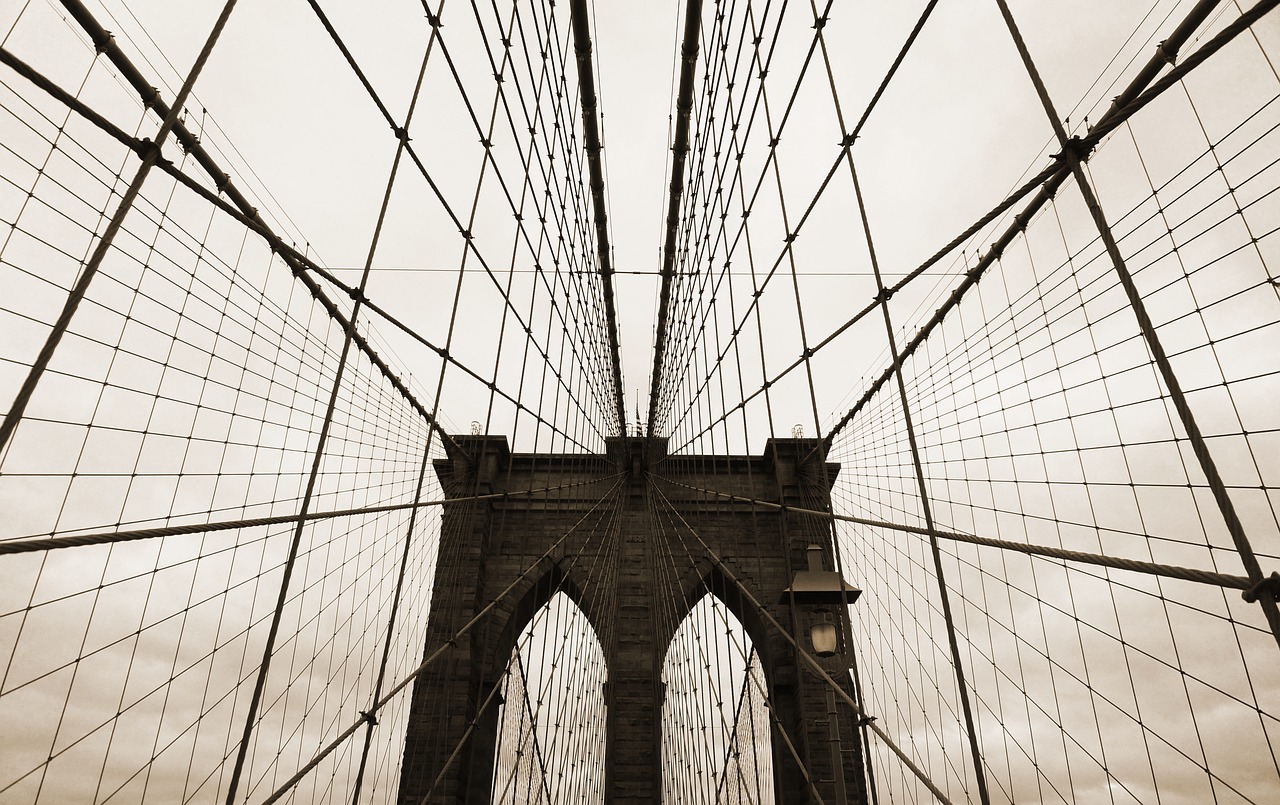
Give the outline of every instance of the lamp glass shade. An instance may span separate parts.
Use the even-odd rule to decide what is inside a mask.
[[[837,653],[838,645],[838,634],[836,625],[829,622],[820,622],[812,625],[810,632],[811,643],[816,654],[821,657],[831,657]]]

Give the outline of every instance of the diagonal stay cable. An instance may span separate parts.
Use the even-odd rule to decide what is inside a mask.
[[[453,225],[465,241],[466,249],[475,256],[483,270],[503,298],[503,302],[523,330],[529,333],[529,326],[502,287],[488,261],[476,244],[474,235],[452,207],[415,148],[410,143],[409,133],[397,123],[336,30],[316,0],[307,1],[336,46],[397,138],[406,141],[405,150]],[[436,40],[452,74],[473,126],[485,147],[485,160],[494,167],[499,184],[513,214],[519,209],[492,154],[492,144],[485,135],[443,37]],[[558,382],[581,409],[581,402],[568,386],[559,371],[554,373]],[[443,25],[440,18],[428,9],[428,20],[436,31]],[[544,362],[551,365],[551,359],[544,346],[535,342],[535,346]],[[523,220],[518,220],[518,228],[533,252]]]
[[[513,82],[524,124],[518,129],[504,81],[498,80],[498,94],[524,170],[521,197],[528,193],[539,195],[532,182],[533,171],[529,156],[534,157],[545,189],[543,205],[537,214],[540,222],[539,247],[552,243],[544,219],[550,217],[562,233],[552,260],[556,269],[551,283],[535,257],[535,273],[550,296],[562,290],[567,304],[576,306],[576,313],[566,318],[564,309],[554,307],[555,318],[579,336],[569,339],[575,354],[585,363],[579,347],[590,346],[597,350],[609,340],[595,331],[602,326],[594,309],[585,310],[586,305],[603,299],[603,290],[597,283],[589,286],[582,278],[599,274],[578,264],[588,262],[589,249],[564,242],[563,233],[567,228],[585,244],[589,241],[585,195],[588,182],[582,178],[582,159],[587,154],[575,148],[574,127],[561,125],[558,121],[575,117],[572,100],[579,95],[569,90],[566,75],[568,36],[564,37],[564,46],[551,47],[551,42],[561,42],[553,11],[548,10],[544,24],[535,25],[536,49],[544,56],[535,75],[523,18],[517,5],[513,9],[529,80],[536,86],[531,117],[528,99],[518,79]],[[594,365],[589,367],[601,380],[592,384],[592,392],[602,409],[617,408],[602,386],[615,387],[612,381],[604,382],[609,373]],[[563,186],[553,168],[557,153],[564,155],[567,168],[573,154],[579,153],[577,177],[565,170]],[[476,19],[495,77],[502,71],[495,63],[488,36],[476,10]],[[553,120],[549,126],[544,118],[544,90],[554,93]],[[518,61],[510,58],[511,32],[501,32],[504,65],[509,59],[513,69]],[[530,133],[531,154],[525,155],[519,140],[523,129]],[[521,223],[517,233],[531,251],[535,249]],[[611,362],[602,352],[591,355],[600,367]],[[512,207],[517,222],[523,222],[525,213],[522,207]],[[560,270],[560,261],[566,258],[571,267],[566,273]],[[552,188],[558,190],[558,206],[552,202]],[[535,138],[539,128],[541,123],[542,144]],[[543,159],[542,146],[548,150],[547,160]],[[518,245],[513,243],[513,265]],[[571,214],[566,203],[573,205]]]
[[[274,234],[258,211],[233,183],[229,175],[222,171],[194,134],[178,118],[171,129],[185,152],[190,154],[214,181],[217,192],[230,198],[234,206],[192,180],[161,156],[157,156],[155,165],[262,236],[285,261],[298,279],[336,322],[345,329],[347,325],[346,317],[306,272],[309,268],[323,274],[313,262]],[[176,102],[172,109],[165,103],[158,90],[147,81],[107,31],[96,21],[79,0],[62,0],[99,50],[106,54],[116,68],[139,95],[145,105],[166,116],[181,108]],[[88,106],[74,98],[7,50],[0,48],[0,60],[140,155],[144,155],[150,143],[132,138]],[[428,411],[363,336],[356,332],[355,343],[372,363],[407,401],[447,443],[457,447],[451,436],[435,422]],[[353,289],[331,279],[335,284],[351,293]]]
[[[733,494],[682,483],[666,477],[654,475],[657,480],[694,491],[767,509],[804,515],[927,536],[932,534],[941,539],[1003,549],[1050,558],[1096,565],[1247,591],[1254,585],[1248,577],[1204,570],[1051,547],[943,530],[837,513]]]
[[[680,218],[679,211],[684,188],[685,163],[689,150],[689,121],[693,106],[693,88],[697,57],[702,5],[702,0],[687,0],[681,56],[682,60],[677,101],[677,118],[669,187],[669,200],[658,306],[657,332],[655,339],[647,424],[647,434],[652,437],[654,432],[668,330],[671,288],[675,273],[676,241]]]
[[[1219,0],[1202,0],[1158,47],[1155,54],[1115,99],[1108,111],[1080,140],[1082,150],[1093,146],[1201,63],[1226,45],[1277,4],[1271,1],[1259,3],[1175,66],[1160,80],[1152,82],[1163,68],[1174,63],[1179,49],[1211,14]],[[924,329],[931,330],[946,312],[953,308],[989,266],[995,262],[1068,177],[1071,171],[1060,154],[1055,161],[1018,188],[992,209],[885,292],[893,295],[1035,190],[1039,191],[966,276]],[[869,304],[735,406],[721,416],[717,423],[736,411],[794,370],[880,305],[878,298]],[[849,413],[855,413],[890,377],[892,370],[886,370]],[[903,357],[911,355],[923,342],[923,332],[902,347]],[[828,448],[836,433],[849,423],[841,420],[827,436]],[[810,206],[814,206],[826,185],[834,175],[838,160]],[[867,109],[855,133],[870,114]],[[893,69],[905,54],[909,39]],[[852,146],[850,141],[841,152]],[[881,85],[886,87],[889,75]]]
[[[448,350],[435,344],[354,287],[348,285],[274,233],[246,201],[243,206],[252,212],[246,213],[198,183],[167,160],[161,158],[155,166],[259,235],[294,269],[294,273],[315,295],[322,292],[304,272],[315,273],[353,300],[362,300],[365,308],[509,402],[563,435],[563,431],[516,397],[462,362]],[[0,62],[8,66],[105,132],[136,152],[144,151],[146,143],[129,135],[92,108],[79,101],[6,49],[0,48]],[[457,447],[452,437],[446,432],[372,348],[365,337],[357,333],[357,343],[394,386],[447,444]],[[345,316],[326,298],[320,301],[340,325],[345,325]],[[221,186],[222,192],[231,195],[234,190],[228,178]]]
[[[1211,13],[1216,2],[1203,0],[1162,43],[1148,63],[1135,77],[1103,116],[1075,146],[1084,157],[1104,137],[1182,78],[1249,28],[1251,24],[1277,5],[1277,0],[1263,0],[1175,66],[1161,79],[1153,83],[1152,78],[1175,58],[1179,49]],[[1039,175],[1052,171],[1051,175],[1010,226],[967,273],[951,294],[911,340],[902,346],[901,357],[909,358],[931,333],[1017,237],[1029,221],[1056,193],[1072,172],[1064,157],[1061,153],[1055,157],[1055,163]],[[844,416],[834,425],[825,438],[825,446],[829,449],[834,439],[892,376],[891,367],[882,372]]]
[[[573,525],[539,556],[491,601],[478,611],[453,635],[435,650],[425,657],[423,661],[371,705],[370,709],[361,713],[361,718],[348,727],[298,770],[289,780],[285,781],[266,802],[273,802],[283,795],[365,724],[376,720],[376,714],[427,669],[450,648],[482,621],[535,571],[549,561],[554,562],[552,558],[560,547],[596,509],[615,494],[622,484],[620,479],[610,490],[603,495]]]
[[[623,393],[618,330],[612,275],[611,249],[609,241],[605,186],[600,155],[602,148],[597,117],[597,102],[592,58],[592,45],[586,0],[571,0],[570,13],[578,71],[582,118],[597,239],[599,274],[604,296],[605,311],[616,409],[618,434],[626,435],[626,417]]]
[[[124,531],[100,532],[45,538],[25,538],[0,541],[0,555],[14,554],[81,546],[145,540],[173,536],[276,525],[407,510],[491,500],[504,500],[517,496],[526,496],[595,484],[621,476],[611,475],[595,479],[533,489],[395,504],[387,504],[327,511],[203,523],[193,523]]]
[[[836,158],[801,215],[795,228],[789,233],[783,248],[777,257],[744,310],[740,321],[736,323],[735,334],[742,332],[747,321],[759,303],[764,288],[774,276],[783,259],[790,253],[793,241],[817,206],[839,167],[841,162],[911,48],[936,4],[931,2],[924,10],[865,108],[859,123],[851,133],[843,138]],[[761,190],[771,163],[776,157],[776,148],[788,121],[799,90],[799,83],[803,78],[803,70],[793,90],[777,130],[769,141],[769,152],[748,202],[744,204],[742,220],[734,237],[731,253],[746,231],[747,221]],[[787,368],[787,373],[802,364],[843,330],[843,328],[814,347],[808,355],[803,355],[794,365]],[[717,358],[715,365],[717,370],[737,339],[735,335]],[[730,188],[737,184],[741,176],[741,161],[739,157]],[[769,57],[760,67],[762,78],[768,71],[772,58],[772,50]],[[815,23],[815,34],[810,45],[810,56],[817,43],[820,27]],[[756,105],[760,102],[763,91],[763,83],[756,96]],[[755,110],[753,106],[748,132],[755,119]],[[769,388],[771,381],[760,390]],[[825,21],[826,11],[820,18]],[[757,61],[759,39],[757,36]],[[808,59],[804,64],[807,71]]]
[[[1266,581],[1232,499],[1170,361],[1162,341],[1157,334],[1140,291],[1135,283],[1083,166],[1083,161],[1063,128],[1051,99],[1005,0],[996,0],[1013,41],[1053,128],[1082,197],[1089,211],[1134,314],[1146,345],[1161,377],[1238,553],[1255,590],[1268,583],[1274,588],[1275,579]],[[1273,595],[1256,596],[1276,641],[1280,645],[1280,610]]]
[[[112,215],[93,252],[84,266],[37,356],[24,379],[9,410],[0,424],[0,452],[8,444],[23,417],[26,408],[82,300],[85,296],[125,219],[139,195],[146,178],[159,159],[164,142],[180,125],[178,118],[184,104],[226,25],[237,0],[227,0],[175,99],[175,104],[162,115],[162,122],[153,142],[149,144],[135,175]],[[88,13],[78,2],[67,2],[72,15]]]
[[[777,633],[783,639],[793,648],[799,658],[812,669],[825,684],[862,720],[930,791],[943,805],[952,805],[951,801],[933,782],[905,753],[887,733],[875,723],[821,665],[743,584],[734,572],[708,544],[661,491],[654,489],[680,520],[686,530],[696,539],[708,558],[727,579],[734,584],[743,597]],[[646,472],[647,477],[656,477]]]

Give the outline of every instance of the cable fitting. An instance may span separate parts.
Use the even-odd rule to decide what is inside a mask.
[[[844,136],[840,142],[841,148],[848,148],[852,146],[857,139],[857,135],[853,133],[849,133]]]
[[[405,128],[401,126],[393,126],[393,130],[397,139],[401,142],[406,144],[411,140]]]
[[[1243,600],[1249,603],[1256,603],[1265,595],[1274,601],[1280,601],[1280,572],[1273,571],[1269,576],[1260,580],[1242,593]]]
[[[855,726],[860,727],[866,726],[877,720],[877,717],[873,716],[862,716],[855,721]]]
[[[1074,156],[1077,161],[1082,162],[1087,160],[1093,149],[1091,145],[1078,136],[1073,136],[1067,142],[1064,148],[1061,152],[1054,154],[1052,158],[1056,161],[1064,161],[1068,155]]]
[[[112,46],[114,42],[114,35],[109,31],[104,31],[104,37],[99,41],[95,41],[95,52],[99,55],[106,53]]]
[[[142,99],[145,110],[152,110],[160,100],[160,90],[152,85],[147,93],[142,94]]]
[[[369,711],[360,711],[360,715],[363,721],[372,726],[377,726],[379,722],[373,713]]]
[[[875,297],[875,300],[882,303],[887,302],[892,298],[895,292],[893,288],[889,287],[882,287]]]
[[[1177,50],[1166,47],[1167,41],[1162,40],[1156,47],[1157,56],[1171,66],[1176,65],[1177,55]]]

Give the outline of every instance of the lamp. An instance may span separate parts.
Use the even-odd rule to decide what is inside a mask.
[[[803,605],[826,605],[853,604],[861,594],[862,590],[849,584],[835,571],[822,570],[822,548],[818,545],[812,544],[807,547],[808,569],[796,572],[791,585],[783,591],[779,603],[785,603],[793,597],[796,604]]]
[[[832,621],[831,612],[825,609],[818,609],[813,612],[813,621],[810,631],[810,638],[815,654],[820,657],[830,657],[838,654],[838,628]]]
[[[783,591],[780,603],[786,603],[789,599],[802,606],[814,606],[809,633],[813,650],[818,657],[831,657],[841,652],[839,629],[828,607],[843,606],[855,603],[862,590],[849,584],[837,572],[822,570],[822,548],[813,543],[807,547],[807,569],[795,573],[791,585]]]

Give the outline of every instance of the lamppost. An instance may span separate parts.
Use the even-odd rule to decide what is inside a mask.
[[[801,607],[801,611],[810,613],[809,632],[811,644],[815,653],[822,657],[830,657],[843,652],[837,619],[833,619],[830,607],[853,604],[861,594],[861,590],[845,581],[836,570],[823,570],[822,549],[818,544],[810,544],[807,548],[807,569],[795,572],[791,586],[783,591],[782,599],[784,603],[789,601]]]
[[[853,604],[861,594],[861,590],[851,585],[836,571],[823,569],[822,550],[820,545],[810,544],[807,548],[807,569],[795,572],[790,586],[783,593],[782,600],[792,602],[797,608],[795,621],[799,627],[802,622],[802,616],[807,613],[809,637],[813,652],[819,657],[828,658],[843,654],[847,649],[847,635],[842,635],[839,625],[842,619],[833,616],[832,608]],[[825,692],[828,721],[828,741],[830,746],[837,802],[841,805],[847,804],[843,757],[834,690],[827,686]]]

